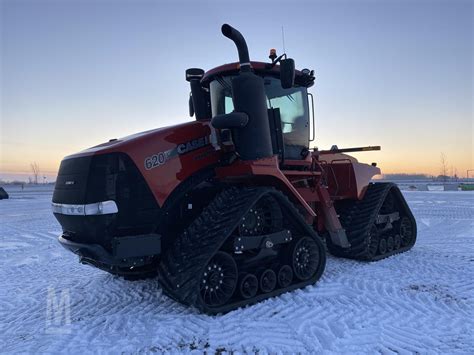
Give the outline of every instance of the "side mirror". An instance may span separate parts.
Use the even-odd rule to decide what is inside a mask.
[[[186,81],[191,82],[191,80],[201,80],[205,73],[203,69],[197,68],[190,68],[185,71],[185,75]]]
[[[288,58],[286,59],[282,59],[280,62],[280,76],[281,84],[282,88],[287,89],[292,88],[294,84],[295,74],[295,63],[293,59]]]
[[[189,104],[189,112],[190,116],[195,115],[196,120],[206,119],[210,117],[210,113],[209,96],[203,89],[201,85],[201,80],[204,75],[204,70],[197,68],[191,68],[186,70],[185,75],[186,80],[190,83],[191,93]]]

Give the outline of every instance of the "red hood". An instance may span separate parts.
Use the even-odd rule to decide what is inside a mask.
[[[197,124],[198,126],[202,126],[202,124],[195,122],[188,122],[177,125],[170,126],[144,131],[120,138],[111,140],[107,142],[88,148],[77,153],[66,156],[65,159],[115,152],[128,152],[139,146],[140,149],[146,151],[147,143],[151,148],[154,147],[159,143],[160,149],[166,149],[168,144],[170,148],[175,145],[181,143],[182,140],[186,141],[190,137],[185,137],[183,134],[179,134],[180,128]],[[152,148],[150,151],[154,151]]]

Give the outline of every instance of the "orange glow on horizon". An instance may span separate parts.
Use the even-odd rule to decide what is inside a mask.
[[[370,152],[350,153],[360,162],[370,164],[375,161],[378,167],[382,169],[382,175],[387,174],[424,174],[432,176],[437,176],[441,174],[440,161],[440,155],[423,156],[423,153],[403,156],[393,156],[383,152]],[[26,161],[20,161],[20,154],[16,154],[6,155],[4,151],[0,165],[0,179],[3,174],[14,174],[28,176],[31,172],[30,164],[34,162],[38,163],[40,168],[41,173],[51,177],[56,176],[61,161],[63,157],[72,153],[70,150],[66,152],[56,152],[53,154],[28,154],[31,158]],[[469,162],[469,157],[456,157],[452,159],[448,156],[447,163],[447,171],[450,176],[455,174],[459,177],[466,177],[466,171],[474,166],[472,159]],[[32,158],[38,155],[38,158]]]

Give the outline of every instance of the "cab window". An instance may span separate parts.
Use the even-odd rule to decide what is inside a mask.
[[[309,122],[309,114],[307,96],[307,89],[304,87],[296,87],[289,89],[283,89],[279,80],[272,77],[264,77],[264,84],[268,108],[278,108],[280,111],[283,137],[285,146],[285,158],[292,159],[302,159],[301,153],[303,149],[308,148],[309,144],[308,128]],[[231,81],[232,77],[218,77],[210,83],[211,105],[213,116],[232,112],[234,108],[232,98]]]
[[[301,152],[303,148],[308,148],[309,142],[308,129],[309,119],[307,97],[307,93],[306,88],[300,87],[296,87],[289,89],[285,89],[281,88],[280,81],[274,78],[265,78],[265,87],[267,99],[267,104],[268,108],[279,108],[282,126],[283,137],[285,144],[285,154],[288,158],[297,159],[301,159]]]

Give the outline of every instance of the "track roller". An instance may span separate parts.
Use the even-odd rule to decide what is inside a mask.
[[[254,274],[250,273],[247,273],[242,276],[240,281],[239,284],[239,291],[241,296],[245,299],[249,299],[255,297],[258,291],[259,283],[257,278]]]
[[[278,286],[283,288],[287,287],[292,283],[293,279],[293,271],[290,265],[284,265],[280,267],[277,277],[278,285]]]
[[[261,291],[264,293],[268,293],[274,290],[277,284],[277,277],[275,273],[272,269],[267,269],[262,272],[262,273],[260,277],[259,283]]]
[[[392,236],[388,236],[390,237],[387,237],[387,252],[391,253],[394,249],[394,238]]]

